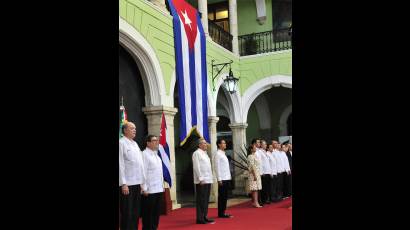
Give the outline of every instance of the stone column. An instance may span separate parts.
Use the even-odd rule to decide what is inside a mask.
[[[203,27],[205,35],[206,36],[208,37],[209,36],[208,27],[208,19],[207,0],[198,0],[198,9],[202,16],[201,15],[201,20]]]
[[[219,121],[219,117],[212,116],[208,116],[208,124],[210,140],[210,146],[208,146],[208,156],[210,157],[212,165],[212,169],[213,168],[214,161],[213,163],[213,157],[217,150],[216,142],[217,140],[217,130],[216,126],[218,121]],[[218,184],[215,172],[213,172],[213,178],[214,182],[211,186],[210,202],[217,202],[218,192]]]
[[[182,206],[177,203],[176,188],[175,183],[176,185],[176,176],[175,159],[174,124],[174,117],[177,112],[177,108],[162,106],[152,106],[148,107],[144,107],[142,110],[146,116],[148,121],[148,134],[159,135],[160,133],[162,113],[164,113],[167,127],[167,131],[168,137],[169,142],[168,142],[170,153],[171,178],[173,183],[173,185],[170,190],[170,194],[172,203],[172,209],[180,208]]]
[[[232,131],[233,151],[233,158],[237,161],[241,162],[241,158],[237,155],[243,151],[247,152],[244,146],[246,145],[246,129],[248,125],[247,123],[234,123],[229,125]],[[235,189],[233,190],[233,194],[236,195],[245,195],[247,194],[246,189],[246,182],[248,173],[247,170],[242,171],[242,170],[236,167],[235,167],[234,171]],[[244,172],[240,174],[239,173],[239,172]]]
[[[239,55],[238,40],[238,32],[237,13],[237,0],[229,0],[229,14],[230,32],[233,37],[232,42],[232,52],[237,55]]]

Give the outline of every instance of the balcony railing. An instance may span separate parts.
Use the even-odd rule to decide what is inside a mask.
[[[231,51],[232,51],[232,35],[224,30],[224,29],[213,22],[209,20],[208,21],[208,26],[209,34],[213,41],[217,43],[227,49]]]
[[[277,51],[291,49],[292,47],[291,30],[286,28],[284,29],[280,29],[269,31],[238,36],[238,40],[240,53],[241,56],[257,54]]]

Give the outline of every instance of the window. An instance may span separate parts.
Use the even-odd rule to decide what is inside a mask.
[[[292,0],[272,0],[272,7],[273,29],[282,29],[289,28],[292,23]]]
[[[230,29],[229,28],[229,8],[228,1],[224,2],[218,3],[208,5],[208,19],[224,29],[225,31],[229,33]]]

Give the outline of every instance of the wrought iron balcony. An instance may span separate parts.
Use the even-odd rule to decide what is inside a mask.
[[[238,36],[238,42],[240,54],[242,56],[257,54],[278,51],[283,50],[292,49],[292,32],[291,28],[279,29],[275,30],[249,34],[240,36]]]
[[[217,43],[227,49],[231,51],[232,51],[232,35],[224,30],[224,29],[210,20],[208,20],[208,26],[209,34],[213,41]]]

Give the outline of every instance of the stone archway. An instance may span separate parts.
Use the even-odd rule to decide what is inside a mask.
[[[146,106],[157,106],[164,105],[166,94],[164,82],[162,73],[159,61],[152,47],[140,33],[133,27],[124,20],[125,19],[119,18],[119,42],[134,58],[141,72],[141,77],[144,83],[145,97],[145,102]]]

